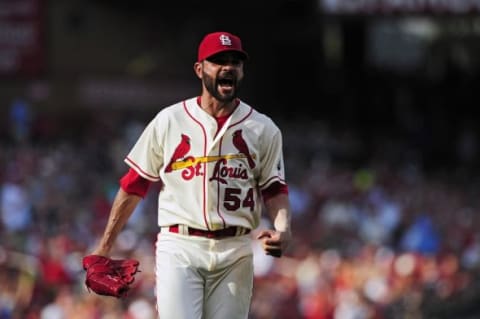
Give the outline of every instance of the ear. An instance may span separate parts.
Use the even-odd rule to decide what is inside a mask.
[[[197,77],[201,79],[202,77],[202,70],[203,66],[202,62],[195,62],[194,66],[193,66],[195,74],[197,75]]]

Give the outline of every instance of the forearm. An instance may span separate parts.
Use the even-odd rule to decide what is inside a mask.
[[[274,226],[274,230],[263,230],[258,234],[257,239],[261,240],[263,248],[267,254],[276,257],[281,257],[285,252],[291,240],[291,218],[289,202],[287,194],[280,193],[268,199],[265,204],[268,214]]]
[[[136,195],[126,193],[123,189],[120,188],[113,202],[108,221],[103,234],[98,245],[93,254],[102,255],[107,255],[111,249],[118,235],[125,225],[137,205],[141,199],[141,197]]]
[[[265,204],[268,213],[271,220],[276,231],[285,232],[290,232],[291,216],[290,207],[289,202],[288,195],[284,194],[278,194],[268,200]]]

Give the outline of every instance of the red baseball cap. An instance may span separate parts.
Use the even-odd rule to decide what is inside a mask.
[[[230,33],[226,32],[214,32],[206,35],[201,42],[198,49],[198,62],[202,61],[207,58],[221,52],[232,51],[240,53],[244,60],[248,58],[248,54],[243,50],[241,41],[239,37]]]

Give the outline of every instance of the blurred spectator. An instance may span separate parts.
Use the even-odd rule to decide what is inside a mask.
[[[12,233],[25,230],[32,223],[32,208],[30,200],[29,201],[27,190],[21,185],[7,182],[3,184],[0,190],[0,203],[1,219],[4,227],[8,232]]]
[[[30,138],[32,126],[33,118],[31,107],[29,103],[25,99],[21,98],[16,98],[12,103],[10,107],[10,111],[9,118],[11,127],[10,128],[10,133],[14,140],[18,143],[28,142]]]
[[[440,237],[430,217],[424,214],[422,214],[415,219],[410,226],[406,231],[403,237],[401,246],[404,250],[408,251],[412,251],[427,255],[431,255],[439,253],[441,243],[440,241]]]

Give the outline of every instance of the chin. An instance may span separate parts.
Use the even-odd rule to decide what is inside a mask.
[[[236,95],[236,94],[223,95],[219,93],[218,92],[216,97],[219,101],[224,102],[231,102],[235,100],[237,96]]]
[[[220,101],[224,102],[229,103],[235,100],[236,98],[236,96],[227,96],[229,97],[225,97],[220,100]]]

